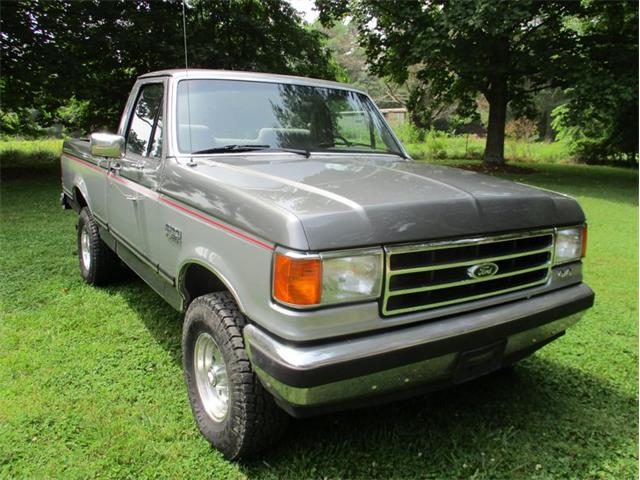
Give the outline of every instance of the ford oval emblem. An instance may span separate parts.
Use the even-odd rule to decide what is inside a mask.
[[[491,277],[497,273],[499,269],[498,265],[494,263],[483,263],[481,264],[474,265],[468,268],[467,273],[469,277],[476,279]]]

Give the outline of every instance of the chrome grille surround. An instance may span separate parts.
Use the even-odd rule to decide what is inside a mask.
[[[555,237],[553,228],[535,231],[415,244],[385,247],[385,277],[382,304],[382,316],[388,316],[430,309],[484,298],[544,284],[549,280],[553,263]],[[482,278],[455,278],[475,265],[495,262],[514,266],[511,270],[503,271],[504,266],[494,275]],[[427,257],[432,260],[439,255],[445,257],[453,253],[451,262],[424,262]],[[435,296],[433,301],[416,302],[414,293],[424,297]],[[446,281],[425,281],[427,276],[432,280],[439,275]],[[422,257],[424,261],[412,265],[412,258]],[[525,262],[521,269],[517,267],[518,262]],[[412,294],[415,300],[409,302]],[[422,276],[422,281],[414,281]],[[483,252],[496,252],[490,255]],[[456,294],[463,290],[463,294]],[[469,256],[474,251],[475,255]]]

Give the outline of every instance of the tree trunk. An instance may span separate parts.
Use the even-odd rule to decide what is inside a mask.
[[[492,83],[491,89],[487,97],[489,105],[489,117],[485,150],[482,162],[486,165],[504,164],[504,147],[505,131],[506,113],[508,100],[507,83],[505,79],[500,79]]]

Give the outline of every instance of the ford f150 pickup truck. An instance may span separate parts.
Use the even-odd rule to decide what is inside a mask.
[[[288,419],[388,401],[466,381],[513,363],[564,334],[593,303],[594,293],[581,279],[587,232],[584,214],[577,202],[568,196],[472,172],[411,160],[367,93],[340,83],[288,76],[209,70],[173,70],[145,74],[135,82],[116,134],[94,133],[89,140],[66,140],[62,155],[62,206],[78,211],[77,242],[81,275],[89,284],[102,285],[113,279],[121,259],[173,307],[185,313],[182,342],[184,375],[194,417],[202,434],[229,459],[246,456],[277,439]]]

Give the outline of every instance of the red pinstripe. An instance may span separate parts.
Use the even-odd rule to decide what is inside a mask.
[[[209,224],[221,229],[250,242],[267,249],[273,250],[273,247],[263,242],[225,225],[210,218],[176,203],[175,202],[164,197],[160,197],[160,201],[197,218]]]
[[[217,221],[210,217],[188,208],[167,198],[160,196],[158,200],[180,211],[196,218],[208,224],[225,231],[244,240],[272,251],[274,247],[244,233]],[[69,159],[95,170],[105,174],[111,178],[125,185],[130,185],[132,182],[110,173],[97,166],[92,164],[81,158],[66,153],[62,154]],[[133,184],[138,189],[146,190],[148,192],[147,196],[153,197],[157,196],[157,192],[148,189],[137,184]]]

